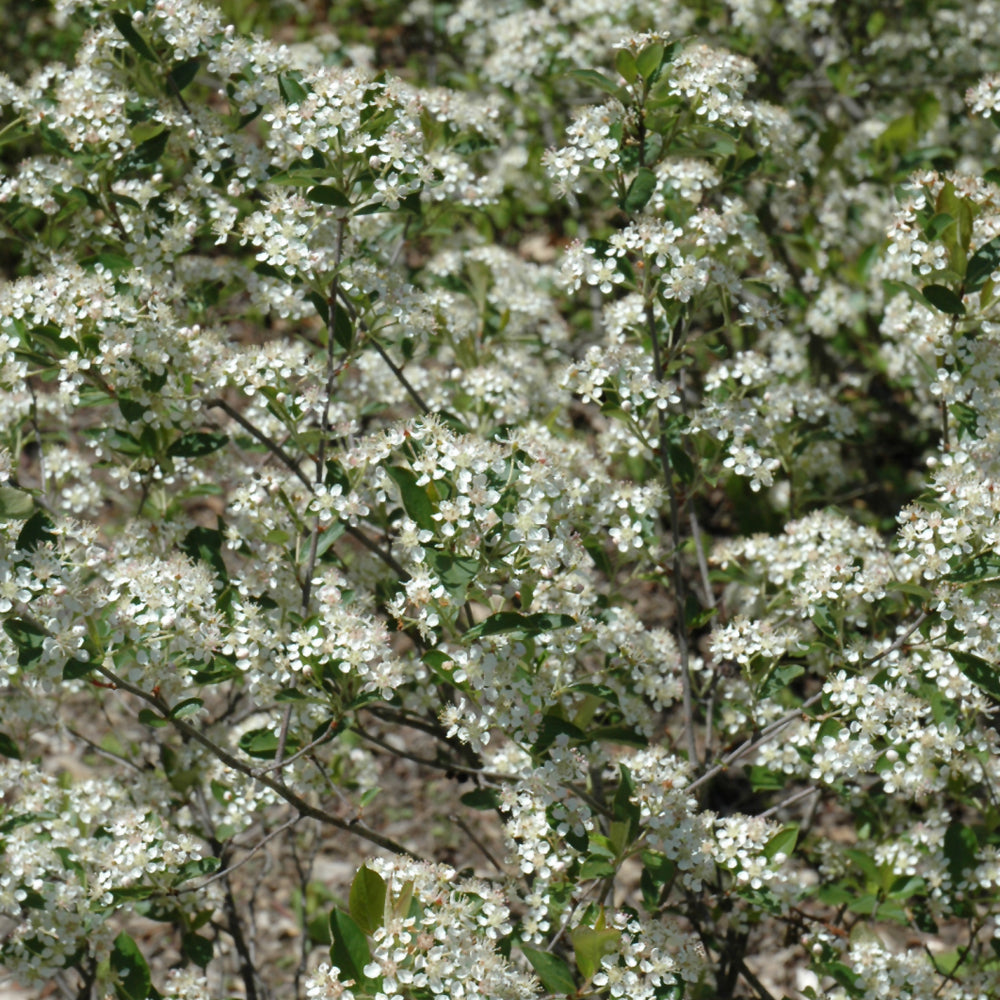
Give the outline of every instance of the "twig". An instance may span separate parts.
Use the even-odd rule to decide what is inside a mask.
[[[680,544],[680,510],[669,453],[664,417],[661,410],[658,414],[658,449],[661,466],[669,499],[671,528],[673,547],[673,580],[676,624],[675,630],[680,658],[683,715],[688,756],[693,768],[700,767],[696,743],[689,646],[686,621],[686,589],[681,561]],[[646,320],[653,350],[654,377],[661,382],[664,374],[663,360],[652,302],[647,298],[645,309]]]
[[[339,297],[353,320],[370,341],[396,378],[422,413],[426,415],[431,413],[430,409],[399,367],[393,361],[374,335],[371,330],[358,313],[356,309],[344,293],[340,290]]]
[[[401,854],[417,860],[423,860],[419,855],[399,843],[372,830],[359,820],[345,821],[307,802],[280,781],[246,764],[207,737],[199,730],[182,719],[171,717],[169,707],[163,699],[148,693],[118,676],[100,663],[93,667],[117,687],[129,692],[155,708],[176,729],[183,735],[197,742],[227,766],[268,787],[296,809],[303,816],[307,816],[327,825],[359,837],[397,854]]]
[[[802,717],[804,710],[821,700],[826,691],[821,689],[798,707],[771,723],[758,733],[748,739],[709,770],[692,781],[684,791],[691,792],[727,769],[734,763],[771,739],[793,722]],[[928,617],[929,611],[923,611],[907,629],[890,645],[867,661],[866,665],[872,665],[894,651],[900,648]]]
[[[253,857],[270,841],[302,820],[302,816],[296,815],[267,835],[249,850],[248,854],[241,860],[217,872],[196,886],[187,886],[176,889],[177,893],[199,891],[214,882],[225,877],[246,863]]]
[[[482,853],[493,866],[503,875],[507,874],[504,868],[497,860],[488,848],[461,817],[454,813],[450,818]]]

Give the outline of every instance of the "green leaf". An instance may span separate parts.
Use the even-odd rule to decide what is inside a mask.
[[[749,773],[751,788],[755,791],[769,791],[782,789],[788,779],[785,775],[771,770],[761,765],[751,765]]]
[[[124,12],[113,12],[112,19],[119,32],[132,48],[143,58],[151,62],[156,62],[156,56],[145,41],[138,33],[133,25],[132,18]]]
[[[564,719],[554,714],[545,714],[538,728],[538,735],[535,742],[531,748],[531,752],[536,755],[543,753],[555,740],[559,736],[564,735],[569,737],[571,742],[578,743],[585,739],[585,733],[576,726]]]
[[[577,623],[571,616],[563,614],[543,613],[525,615],[515,612],[500,612],[490,616],[464,633],[464,638],[476,638],[499,634],[508,634],[515,640],[538,636],[544,633],[573,626]]]
[[[965,277],[965,286],[967,291],[976,291],[983,287],[995,271],[1000,270],[1000,235],[983,244],[968,261]]]
[[[184,957],[204,970],[214,955],[213,941],[193,933],[183,933],[181,941],[181,950]]]
[[[352,349],[354,341],[354,329],[346,310],[338,305],[332,311],[334,341],[347,353]]]
[[[135,942],[130,936],[122,932],[115,940],[109,963],[118,980],[115,986],[116,993],[121,1000],[145,1000],[150,995],[151,983],[150,971],[145,959]]]
[[[273,760],[276,756],[279,739],[278,735],[269,729],[262,728],[249,731],[242,735],[238,744],[240,749],[249,756],[259,759]],[[285,750],[289,754],[293,753],[298,749],[299,743],[298,739],[289,734],[287,738]]]
[[[628,838],[630,843],[638,833],[641,820],[641,807],[633,800],[635,796],[635,789],[628,768],[624,765],[620,765],[620,781],[612,804],[612,815],[614,819],[628,824]]]
[[[447,590],[454,603],[460,605],[465,603],[467,589],[480,571],[480,563],[476,558],[456,556],[428,548],[425,552],[425,558]]]
[[[155,164],[159,162],[165,152],[170,133],[170,129],[165,129],[141,143],[122,159],[121,172]]]
[[[204,703],[201,698],[192,697],[183,700],[173,707],[170,713],[169,717],[173,719],[181,719],[195,714],[203,707]]]
[[[34,500],[31,494],[23,490],[8,486],[2,486],[0,490],[0,521],[27,519],[31,517],[35,509]]]
[[[349,910],[352,918],[363,933],[370,935],[383,925],[385,914],[386,882],[378,873],[365,866],[359,870],[352,883],[349,895]]]
[[[661,66],[665,52],[665,46],[660,43],[654,43],[644,48],[638,55],[636,59],[636,65],[639,73],[648,84]]]
[[[195,78],[200,67],[200,57],[192,57],[186,60],[176,63],[168,75],[169,80],[178,92],[182,92]]]
[[[628,99],[627,92],[612,80],[598,71],[590,69],[574,69],[566,75],[581,82],[595,87],[613,96],[623,103],[627,103]]]
[[[176,870],[171,881],[172,887],[176,887],[193,878],[207,876],[215,873],[219,869],[220,859],[209,856],[204,858],[190,860],[184,863]]]
[[[562,959],[550,953],[521,945],[521,949],[538,976],[543,986],[549,993],[559,995],[567,995],[576,993],[576,985],[570,969]]]
[[[346,207],[350,204],[349,200],[342,190],[332,185],[319,185],[311,188],[307,191],[306,196],[307,200],[315,203],[340,207]]]
[[[975,685],[995,699],[1000,701],[1000,673],[997,666],[980,657],[968,652],[957,650],[949,650],[950,654],[959,666],[962,673]]]
[[[229,581],[228,572],[221,552],[224,540],[221,530],[198,526],[189,531],[182,541],[181,546],[182,551],[194,561],[202,561],[211,566],[222,581]]]
[[[172,457],[199,457],[217,451],[226,445],[229,439],[228,435],[220,433],[194,432],[183,435],[174,441],[167,449],[167,454]]]
[[[331,962],[339,969],[343,980],[353,979],[360,984],[366,984],[370,982],[362,972],[372,959],[365,935],[351,917],[346,913],[338,909],[333,909],[330,914],[331,947],[330,952]]]
[[[460,802],[467,807],[483,811],[498,809],[500,804],[499,796],[496,790],[482,787],[461,795]]]
[[[975,868],[977,863],[978,843],[975,832],[969,827],[957,821],[951,823],[946,831],[944,839],[944,853],[953,884],[957,887],[963,882],[966,874]]]
[[[949,315],[964,316],[966,311],[960,296],[944,285],[932,284],[923,287],[922,292],[927,301],[940,311]]]
[[[992,582],[1000,580],[1000,556],[991,552],[986,552],[975,556],[944,577],[948,581],[964,583],[975,583]]]
[[[641,167],[632,181],[624,198],[622,206],[625,211],[631,213],[637,213],[642,211],[652,196],[656,188],[657,180],[655,173],[647,167]]]
[[[785,827],[769,839],[762,850],[764,855],[769,861],[779,854],[789,856],[793,853],[799,834],[799,827],[795,823]]]
[[[0,756],[18,760],[22,759],[20,749],[12,738],[5,733],[0,732]]]
[[[616,52],[615,57],[615,67],[628,84],[634,83],[638,75],[638,69],[635,57],[627,50],[621,49]]]
[[[788,687],[790,683],[805,672],[804,667],[796,663],[778,664],[769,672],[760,689],[759,698],[764,699],[773,697],[782,690]]]
[[[413,521],[421,528],[427,530],[434,530],[435,522],[433,518],[434,506],[425,489],[417,484],[417,478],[413,472],[400,466],[391,466],[386,468],[386,472],[399,488],[404,508]]]
[[[44,509],[39,508],[28,519],[22,527],[16,541],[16,547],[21,550],[27,552],[35,551],[40,544],[54,541],[56,536],[51,530],[53,522]]]
[[[163,717],[153,710],[148,708],[142,708],[138,714],[138,721],[142,724],[154,728],[160,728],[169,725],[169,720]]]
[[[278,80],[279,90],[283,100],[288,105],[294,105],[301,104],[308,96],[308,92],[299,80],[290,74],[278,74]]]

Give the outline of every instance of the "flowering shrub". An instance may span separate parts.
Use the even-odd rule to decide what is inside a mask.
[[[322,24],[309,4],[207,5],[195,0],[64,0],[12,29],[19,55],[0,78],[0,256],[0,652],[0,966],[9,984],[83,998],[619,998],[980,998],[1000,995],[1000,739],[991,720],[1000,701],[1000,144],[1000,65],[985,32],[1000,20],[1000,2],[905,4],[713,2],[342,4]],[[263,889],[294,920],[292,948],[268,939]],[[319,863],[362,852],[348,879],[325,881]],[[423,831],[393,820],[416,809]]]

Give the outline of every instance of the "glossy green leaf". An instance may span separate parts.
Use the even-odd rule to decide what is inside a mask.
[[[515,612],[498,612],[466,631],[464,638],[476,638],[499,634],[509,634],[512,638],[519,639],[537,636],[549,632],[570,627],[576,624],[575,619],[566,614],[540,613],[525,615]]]
[[[922,292],[927,301],[937,309],[949,315],[960,316],[965,315],[965,307],[960,296],[951,289],[943,285],[935,284],[923,286]]]
[[[331,939],[330,956],[332,964],[338,968],[344,980],[353,979],[360,984],[370,983],[363,971],[372,960],[366,936],[351,917],[340,909],[333,909],[330,914],[330,929]]]
[[[112,17],[113,22],[121,35],[136,52],[144,59],[151,62],[156,62],[156,56],[145,41],[135,29],[131,16],[123,12],[113,12]]]
[[[951,656],[959,666],[962,673],[975,685],[995,699],[1000,701],[1000,667],[974,654],[960,650],[948,650]]]
[[[965,278],[965,286],[967,291],[976,291],[982,288],[991,277],[994,272],[1000,270],[1000,235],[983,244],[968,261]]]
[[[387,888],[385,880],[376,872],[366,866],[359,870],[352,883],[349,895],[349,910],[352,918],[363,933],[369,935],[383,925],[385,914],[385,904]]]
[[[413,472],[403,467],[397,466],[388,466],[385,471],[396,484],[400,491],[403,506],[406,512],[419,527],[426,530],[433,530],[435,526],[433,515],[435,508],[426,491],[423,487],[417,484],[417,478]]]
[[[167,454],[173,457],[197,457],[209,454],[220,449],[226,445],[229,439],[228,435],[220,433],[202,432],[192,432],[181,436],[168,447]]]
[[[110,958],[111,967],[117,978],[115,986],[116,993],[121,1000],[145,1000],[150,995],[151,983],[150,971],[147,962],[133,939],[123,932],[115,939]]]
[[[576,994],[576,985],[573,976],[568,966],[561,958],[548,952],[538,950],[522,945],[521,949],[536,973],[544,988],[550,993],[556,995]]]
[[[799,831],[798,825],[793,824],[785,827],[770,838],[764,846],[763,854],[769,861],[779,854],[790,856],[793,852],[798,839]]]
[[[657,177],[653,171],[645,167],[641,167],[632,181],[623,200],[623,208],[626,212],[633,213],[641,212],[646,206],[656,189],[657,183]]]

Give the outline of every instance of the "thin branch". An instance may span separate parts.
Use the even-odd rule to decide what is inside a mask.
[[[463,832],[469,839],[481,852],[492,865],[503,875],[508,874],[504,868],[488,848],[461,817],[454,813],[450,818]]]
[[[748,739],[709,770],[692,781],[685,790],[691,792],[727,769],[733,764],[773,738],[793,722],[802,717],[805,710],[820,701],[826,691],[821,689],[798,707],[771,723],[758,733]],[[929,611],[923,611],[907,629],[890,645],[864,663],[869,666],[902,647],[910,637],[928,617]]]
[[[673,545],[673,580],[676,624],[675,629],[680,659],[684,724],[688,756],[692,767],[700,767],[696,743],[689,645],[686,621],[686,590],[680,548],[680,507],[674,481],[674,475],[668,451],[668,444],[664,416],[661,410],[658,414],[658,451],[665,484],[669,498],[671,530]],[[653,351],[654,376],[658,382],[663,380],[664,367],[657,326],[651,300],[647,299],[645,309],[646,320]],[[682,322],[682,317],[678,322],[679,327]]]
[[[244,763],[224,748],[215,743],[199,730],[182,719],[171,717],[169,707],[163,699],[148,693],[118,676],[101,664],[95,664],[94,669],[103,675],[117,687],[129,692],[153,707],[179,732],[198,743],[229,767],[266,786],[295,808],[303,816],[307,816],[327,825],[359,837],[395,853],[422,860],[419,855],[399,843],[372,830],[359,820],[346,821],[305,801],[282,782]]]
[[[313,485],[297,461],[293,458],[275,441],[261,431],[226,401],[220,398],[214,398],[206,401],[207,407],[220,408],[277,457],[290,469],[312,493]]]
[[[430,414],[430,409],[399,367],[394,362],[379,342],[347,296],[340,290],[339,297],[352,319],[368,338],[400,384],[423,414]]]
[[[297,814],[267,835],[250,849],[247,855],[239,861],[217,872],[196,886],[187,886],[176,889],[176,893],[199,891],[215,881],[225,878],[234,871],[241,867],[250,860],[269,842],[301,821],[302,816]]]

